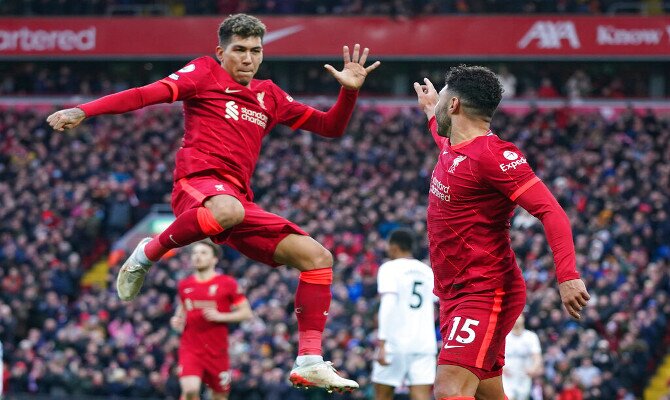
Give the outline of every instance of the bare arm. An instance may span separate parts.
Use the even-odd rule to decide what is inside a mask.
[[[178,332],[183,332],[185,325],[185,313],[181,302],[180,301],[174,315],[170,320],[170,324],[173,329]]]
[[[210,321],[221,323],[237,323],[252,318],[253,314],[251,307],[247,299],[244,300],[232,306],[230,312],[220,312],[213,308],[204,309],[203,314],[204,318]]]
[[[543,372],[543,366],[542,357],[541,353],[533,353],[531,356],[532,365],[526,371],[529,376],[533,378],[540,376]]]
[[[390,320],[396,307],[398,299],[398,295],[395,293],[383,293],[382,292],[378,317],[378,338],[379,340],[376,355],[376,360],[382,365],[388,365],[389,363],[386,359],[386,351],[385,347],[386,341],[391,332],[389,332],[390,326]]]

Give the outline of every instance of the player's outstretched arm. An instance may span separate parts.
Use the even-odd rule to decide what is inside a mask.
[[[542,182],[538,181],[516,199],[517,203],[542,222],[549,245],[553,253],[556,267],[556,274],[559,284],[559,290],[563,305],[570,316],[577,320],[581,318],[580,311],[586,306],[590,296],[576,269],[575,260],[575,252],[569,219],[550,191]]]
[[[66,129],[70,129],[74,128],[80,124],[86,117],[84,111],[79,108],[75,107],[76,108],[71,108],[60,110],[50,115],[46,120],[53,129],[59,131],[63,131]]]
[[[421,109],[427,116],[428,120],[432,119],[435,115],[435,107],[438,101],[439,95],[437,91],[432,83],[428,78],[424,78],[424,84],[422,85],[417,82],[414,82],[413,86],[416,93],[418,102]]]
[[[353,54],[350,54],[349,46],[343,46],[343,69],[339,71],[329,64],[323,65],[343,87],[350,90],[358,90],[363,84],[367,75],[378,67],[382,62],[377,61],[367,67],[365,65],[369,52],[369,48],[364,48],[363,53],[360,55],[360,44],[355,44]]]
[[[66,129],[70,129],[79,125],[85,118],[105,114],[119,114],[135,110],[153,104],[172,102],[172,93],[166,84],[160,82],[156,82],[149,85],[137,88],[130,89],[103,97],[81,105],[76,107],[57,111],[48,117],[47,121],[54,130],[62,131]]]

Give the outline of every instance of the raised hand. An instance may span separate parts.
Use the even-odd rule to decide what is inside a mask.
[[[81,109],[74,107],[76,108],[72,108],[60,110],[50,115],[46,120],[53,129],[58,131],[62,131],[66,129],[70,129],[75,127],[79,125],[86,117],[85,113]]]
[[[572,318],[577,320],[581,319],[580,313],[583,307],[587,305],[587,301],[591,298],[587,291],[585,285],[581,279],[573,279],[559,284],[559,290],[563,305]]]
[[[359,58],[360,48],[360,44],[355,44],[352,56],[348,47],[349,46],[343,46],[343,57],[344,65],[342,71],[338,71],[332,66],[328,64],[324,66],[335,78],[342,86],[348,89],[357,90],[362,86],[367,75],[379,66],[381,62],[377,61],[367,67],[364,66],[369,52],[369,48],[364,48],[362,55]]]
[[[427,78],[424,78],[424,85],[419,84],[418,82],[414,82],[413,86],[417,95],[418,104],[430,120],[435,114],[435,107],[438,101],[439,95],[431,81]]]

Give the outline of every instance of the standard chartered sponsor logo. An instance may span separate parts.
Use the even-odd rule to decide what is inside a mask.
[[[266,127],[268,118],[264,113],[257,111],[252,110],[242,106],[241,110],[242,114],[240,119],[254,123],[264,128]]]
[[[238,106],[235,101],[230,101],[226,102],[226,110],[225,119],[232,119],[236,121],[241,120],[247,121],[255,124],[265,129],[267,125],[268,117],[264,113],[243,107]]]
[[[450,202],[449,186],[445,185],[439,180],[433,176],[431,182],[430,190],[430,194],[434,195],[444,202]]]
[[[240,120],[239,119],[239,108],[237,104],[233,101],[230,101],[226,102],[226,113],[225,118],[228,119],[232,119],[236,121]]]
[[[512,169],[516,169],[519,166],[523,164],[527,164],[527,161],[525,157],[522,157],[517,160],[507,164],[499,164],[500,169],[504,172],[508,171]]]
[[[95,49],[96,45],[96,28],[92,27],[78,31],[68,30],[32,30],[26,27],[16,30],[0,30],[0,51],[14,50],[29,51],[48,51],[52,50],[69,51],[89,51]]]

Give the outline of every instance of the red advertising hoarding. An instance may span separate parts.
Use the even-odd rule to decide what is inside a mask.
[[[263,17],[268,30],[265,40],[265,53],[267,58],[332,58],[337,56],[342,45],[360,43],[370,48],[376,58],[539,58],[554,57],[559,58],[670,59],[670,17],[569,17],[533,16],[449,17],[444,16],[396,20],[383,17]],[[122,58],[186,58],[212,53],[216,44],[216,31],[222,17],[186,17],[182,18],[0,18],[0,58],[44,57],[91,58],[107,57]]]

